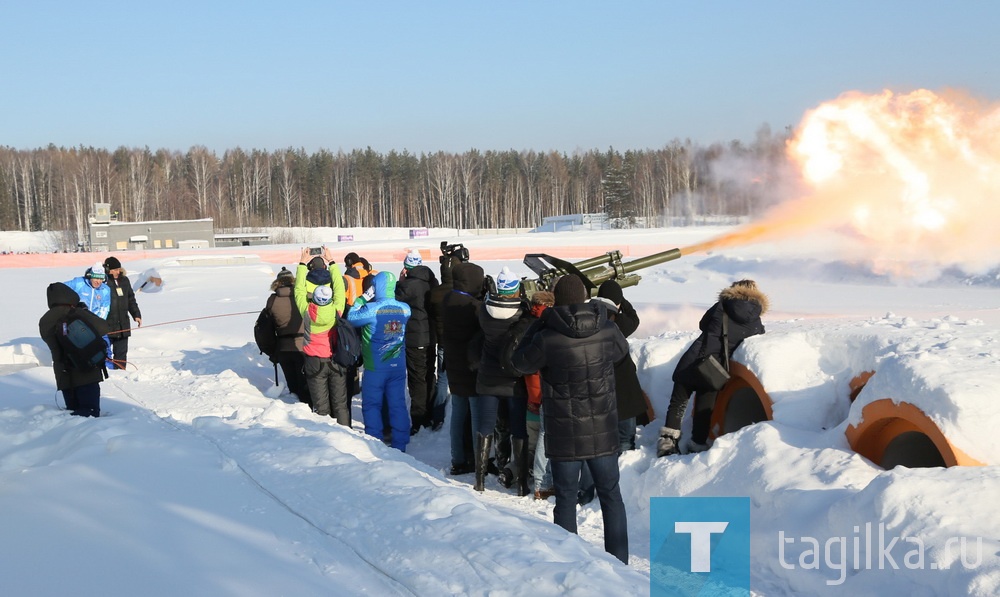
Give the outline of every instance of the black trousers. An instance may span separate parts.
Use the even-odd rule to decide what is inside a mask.
[[[345,381],[345,368],[330,359],[304,355],[304,369],[309,390],[312,401],[312,409],[315,413],[334,417],[339,424],[351,427],[351,421],[350,403],[347,395]]]
[[[304,371],[304,355],[299,351],[279,351],[277,354],[278,363],[286,380],[286,384],[289,390],[298,397],[299,401],[307,404],[312,405],[312,401]]]
[[[692,422],[693,422],[691,439],[696,443],[705,444],[709,435],[712,413],[718,392],[712,391],[708,392],[697,392],[694,399],[695,407]],[[667,411],[665,426],[674,429],[680,430],[689,399],[692,392],[687,386],[682,383],[675,382]]]
[[[435,345],[423,347],[406,347],[407,385],[411,399],[410,410],[411,426],[430,424],[430,409],[433,405],[433,399],[436,382],[434,373],[437,355]]]
[[[113,354],[113,358],[115,362],[114,369],[126,369],[128,345],[129,336],[114,337],[110,337]]]

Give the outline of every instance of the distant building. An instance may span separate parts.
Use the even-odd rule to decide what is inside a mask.
[[[536,230],[540,232],[549,231],[553,232],[566,229],[573,230],[582,228],[591,229],[607,229],[608,219],[607,213],[596,213],[594,214],[575,214],[545,217],[541,226]]]
[[[215,234],[215,246],[220,247],[251,246],[271,244],[269,233],[250,233],[237,233]]]
[[[100,252],[176,248],[208,248],[216,246],[212,219],[155,221],[139,222],[122,222],[117,220],[117,213],[111,213],[110,203],[95,203],[93,213],[89,215],[89,236],[87,250],[95,252]]]

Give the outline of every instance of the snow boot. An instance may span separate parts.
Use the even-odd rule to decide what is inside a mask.
[[[528,457],[527,440],[522,438],[512,438],[512,459],[516,466],[515,476],[512,483],[516,488],[518,496],[524,496],[531,495],[528,484]]]
[[[656,444],[656,451],[657,457],[661,457],[673,455],[679,453],[679,442],[681,435],[680,430],[667,427],[661,427],[659,435]]]
[[[475,479],[474,490],[481,492],[484,491],[490,452],[492,447],[493,439],[493,434],[484,435],[481,433],[477,433],[476,438],[475,461]]]

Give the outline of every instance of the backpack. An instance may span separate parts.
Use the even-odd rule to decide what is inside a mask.
[[[107,355],[107,345],[101,334],[98,333],[87,319],[83,317],[77,308],[71,308],[64,317],[57,322],[56,333],[56,340],[63,354],[63,363],[66,368],[81,371],[89,371],[103,366]]]
[[[277,352],[277,337],[275,323],[273,316],[266,306],[260,312],[254,326],[254,340],[261,353],[267,355],[270,359]]]
[[[349,322],[341,316],[338,316],[333,330],[336,334],[336,341],[333,350],[332,360],[337,363],[345,367],[354,367],[358,365],[362,355],[362,345],[360,336],[357,329]]]

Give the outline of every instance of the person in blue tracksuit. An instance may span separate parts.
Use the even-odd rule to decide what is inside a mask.
[[[76,292],[82,304],[91,312],[103,319],[107,319],[111,308],[111,291],[109,286],[105,283],[106,275],[103,263],[97,263],[86,270],[84,275],[63,283]],[[107,345],[107,365],[110,370],[117,367],[113,361],[113,353],[111,340],[105,334],[104,339]]]
[[[384,430],[382,415],[383,404],[387,404],[391,431],[391,446],[405,452],[410,436],[410,418],[406,403],[406,372],[405,329],[411,313],[409,306],[394,299],[396,278],[392,273],[384,271],[374,275],[372,287],[355,302],[348,314],[348,322],[362,330],[363,361],[365,370],[362,380],[362,414],[366,433],[384,440]]]

